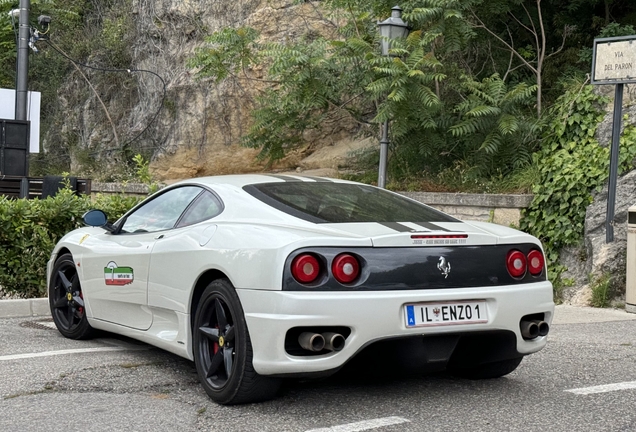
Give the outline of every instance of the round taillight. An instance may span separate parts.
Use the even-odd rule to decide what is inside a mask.
[[[293,259],[291,266],[291,271],[294,278],[300,283],[306,284],[314,281],[318,278],[320,271],[320,264],[317,258],[310,254],[302,254]]]
[[[352,255],[344,253],[335,257],[332,264],[332,273],[337,281],[343,284],[351,283],[358,277],[360,270],[360,266],[358,260]]]
[[[538,250],[534,249],[528,253],[527,259],[528,265],[528,269],[531,275],[536,276],[542,273],[545,265],[544,255]]]
[[[508,253],[506,262],[508,271],[512,277],[517,278],[521,277],[525,274],[527,265],[526,257],[523,253],[518,250],[513,250]]]

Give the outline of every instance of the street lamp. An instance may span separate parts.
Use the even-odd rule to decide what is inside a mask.
[[[30,0],[20,0],[19,5],[19,29],[18,36],[17,59],[16,91],[15,98],[15,120],[27,121],[27,95],[28,91],[27,87],[29,58],[28,57],[29,52],[30,30],[29,20]]]
[[[402,9],[398,6],[393,6],[391,17],[382,22],[378,23],[380,34],[382,38],[381,42],[382,56],[389,56],[389,50],[391,49],[392,41],[399,38],[404,38],[409,34],[408,24],[404,22],[401,18]],[[382,137],[380,141],[380,157],[378,179],[378,187],[385,188],[386,183],[386,177],[389,141],[388,136],[389,120],[386,119],[383,126]]]

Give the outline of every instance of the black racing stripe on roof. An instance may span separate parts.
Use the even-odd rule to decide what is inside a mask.
[[[415,224],[426,228],[433,231],[451,231],[449,230],[429,222],[412,222]]]
[[[283,175],[269,174],[265,174],[268,176],[276,178],[283,180],[287,182],[300,182],[303,181],[299,179],[291,176]]]
[[[396,222],[378,222],[378,223],[391,229],[395,230],[399,232],[409,232],[413,231],[412,229],[406,226]]]

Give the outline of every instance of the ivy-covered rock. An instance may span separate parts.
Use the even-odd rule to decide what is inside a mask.
[[[605,116],[602,107],[609,100],[595,93],[592,86],[574,82],[556,102],[549,112],[550,121],[543,139],[541,150],[534,155],[535,161],[540,167],[541,178],[533,188],[534,198],[529,208],[525,211],[521,224],[522,229],[540,238],[545,246],[550,277],[555,287],[555,296],[557,300],[562,298],[566,280],[562,277],[567,268],[558,261],[562,249],[583,245],[586,209],[594,201],[592,193],[601,190],[609,175],[609,148],[601,146],[596,138],[597,128]],[[636,155],[636,127],[629,125],[622,131],[619,173],[626,172],[633,168]]]

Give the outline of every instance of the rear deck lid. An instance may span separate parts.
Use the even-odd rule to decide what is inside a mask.
[[[460,245],[464,246],[485,245],[493,245],[498,243],[497,236],[463,222],[450,222],[436,223],[422,222],[418,223],[410,222],[377,222],[373,223],[354,223],[322,224],[326,227],[356,236],[369,237],[374,247],[416,247],[439,246],[449,246]]]

